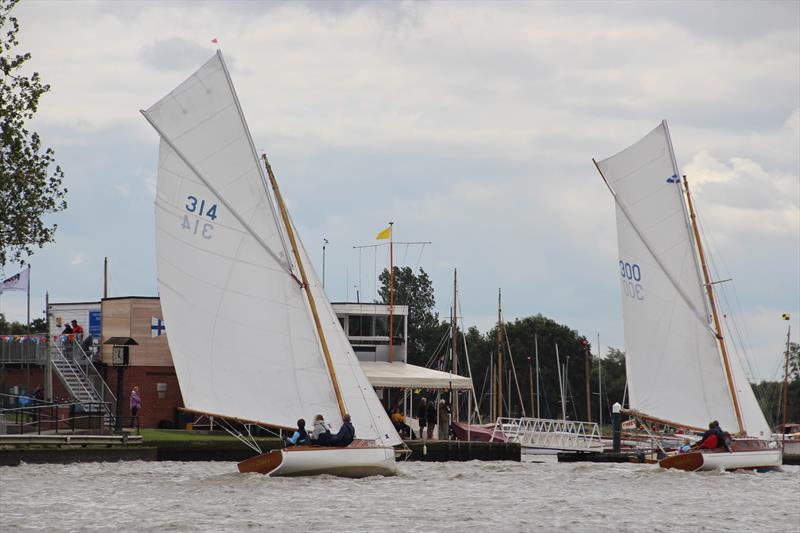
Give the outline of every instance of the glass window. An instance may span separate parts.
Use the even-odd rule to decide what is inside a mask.
[[[344,317],[340,316],[337,316],[338,319],[342,328],[344,329],[345,328],[345,324]]]
[[[361,323],[360,316],[356,315],[349,315],[348,318],[348,336],[352,337],[355,336],[362,336],[361,329]]]
[[[405,317],[403,316],[393,316],[393,328],[394,332],[393,337],[398,338],[403,338],[405,331],[404,323]]]
[[[374,316],[361,316],[361,327],[362,335],[371,337],[374,336]]]
[[[375,316],[375,336],[388,337],[388,316]]]

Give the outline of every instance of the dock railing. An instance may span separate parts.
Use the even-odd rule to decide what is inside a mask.
[[[0,409],[0,435],[13,434],[50,434],[71,433],[110,434],[115,426],[114,419],[109,418],[103,406],[91,403],[75,402],[52,403],[19,397],[17,403],[28,403],[20,407]],[[138,435],[139,429],[139,417],[123,417],[121,421],[124,427],[134,428]]]
[[[502,440],[519,443],[522,448],[545,450],[596,452],[603,452],[603,445],[598,424],[589,422],[551,419],[525,418],[498,418],[492,436],[492,440]]]

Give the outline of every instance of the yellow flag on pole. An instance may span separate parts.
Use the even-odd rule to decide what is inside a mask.
[[[389,239],[391,236],[391,229],[392,231],[391,225],[378,233],[376,237],[376,240],[382,240]]]

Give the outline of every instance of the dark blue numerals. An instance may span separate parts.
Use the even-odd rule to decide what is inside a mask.
[[[620,260],[619,263],[622,284],[625,295],[633,299],[640,300],[644,300],[644,288],[641,282],[642,278],[641,267],[637,264],[633,264]]]
[[[217,215],[217,204],[212,204],[208,209],[205,199],[199,199],[194,196],[187,196],[187,202],[185,205],[185,210],[199,217],[206,217],[216,221]],[[214,225],[204,222],[198,218],[194,218],[190,219],[189,215],[184,215],[181,225],[182,228],[191,232],[195,235],[199,235],[206,239],[211,239],[213,236]]]
[[[213,220],[217,220],[217,204],[214,204],[206,210],[206,200],[200,200],[198,201],[196,197],[192,196],[187,196],[188,203],[186,205],[186,210],[192,213],[197,212],[197,215],[202,217],[204,215]]]

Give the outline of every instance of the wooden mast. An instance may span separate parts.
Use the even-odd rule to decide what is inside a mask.
[[[453,304],[451,322],[451,364],[452,374],[458,375],[457,339],[457,269],[454,269],[453,300]],[[458,421],[458,389],[452,390],[451,407],[452,421]]]
[[[740,434],[744,434],[745,431],[738,399],[735,388],[725,341],[723,337],[711,280],[703,249],[697,224],[696,217],[686,175],[683,175],[684,184],[691,223],[697,247],[699,257],[704,278],[706,291],[709,299],[713,318],[716,335],[721,350],[724,366],[727,381],[736,416]]]
[[[290,241],[291,247],[301,275],[302,285],[305,291],[314,320],[320,342],[339,408],[342,417],[347,414],[327,343],[322,327],[313,295],[311,291],[290,220],[280,190],[266,154],[261,154],[263,159],[285,228]]]
[[[389,304],[389,362],[393,364],[393,326],[394,304],[394,287],[393,252],[393,222],[389,222],[390,252],[390,261],[389,282],[390,286],[389,295],[390,299]]]

